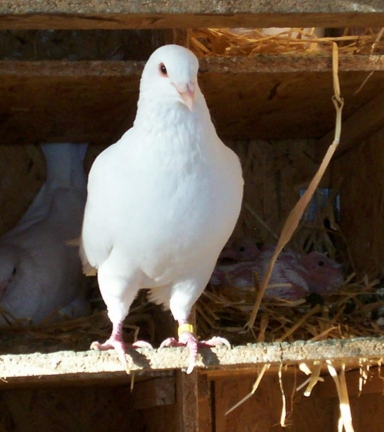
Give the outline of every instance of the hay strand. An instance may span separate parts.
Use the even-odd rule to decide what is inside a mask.
[[[333,47],[333,76],[334,94],[332,98],[336,111],[336,122],[335,133],[333,142],[328,149],[318,170],[309,185],[306,191],[299,200],[289,215],[284,225],[278,242],[261,285],[259,293],[249,319],[245,326],[246,330],[253,327],[261,302],[269,281],[275,263],[278,256],[285,246],[290,240],[293,234],[297,228],[307,206],[312,198],[314,193],[318,186],[340,141],[342,117],[341,118],[344,101],[341,97],[338,75],[338,47],[334,42]]]
[[[284,365],[280,364],[278,374],[279,385],[282,399],[282,406],[280,419],[280,423],[281,427],[286,427],[286,419],[287,415],[286,404],[286,398],[282,380],[282,368],[283,366]]]
[[[262,368],[252,388],[251,392],[236,404],[227,411],[226,411],[225,415],[227,415],[237,408],[252,396],[256,391],[265,373],[267,372],[271,365],[269,364],[264,364]]]
[[[339,376],[331,361],[327,360],[326,362],[327,364],[328,370],[333,379],[335,383],[339,400],[340,413],[340,417],[338,423],[338,432],[342,432],[344,428],[346,432],[354,432],[354,430],[352,422],[352,418],[347,388],[345,374],[345,363],[342,364],[341,370]]]

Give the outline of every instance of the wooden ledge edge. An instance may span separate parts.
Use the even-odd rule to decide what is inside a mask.
[[[261,365],[268,363],[278,365],[290,365],[305,362],[309,364],[319,360],[331,360],[336,363],[344,362],[356,365],[366,362],[374,362],[379,363],[384,355],[384,337],[378,338],[358,338],[347,340],[331,340],[316,342],[299,341],[291,343],[264,343],[233,347],[231,350],[221,347],[210,349],[201,349],[196,365],[200,369],[207,373],[219,370],[227,370],[256,369]],[[98,378],[107,378],[127,376],[117,356],[113,351],[104,352],[94,351],[75,352],[71,351],[60,351],[46,354],[41,353],[25,354],[6,354],[0,356],[0,385],[5,385],[14,381],[43,381],[82,380]],[[164,348],[152,350],[129,350],[127,357],[129,373],[149,373],[185,369],[188,363],[188,350],[184,348]]]

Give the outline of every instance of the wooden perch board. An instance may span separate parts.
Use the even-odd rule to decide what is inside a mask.
[[[3,120],[0,132],[0,140],[5,143],[55,142],[86,142],[102,144],[112,144],[132,125],[136,110],[140,75],[144,62],[130,61],[0,61],[0,91],[2,95],[0,102],[0,116]],[[225,140],[238,139],[320,138],[334,127],[334,109],[331,101],[332,91],[331,60],[330,56],[261,56],[250,58],[205,58],[200,61],[200,85],[205,96],[220,137]],[[340,58],[340,78],[343,95],[346,101],[344,112],[347,118],[383,90],[384,61],[382,57],[349,56]],[[372,70],[376,71],[367,81],[361,92],[354,94]]]
[[[299,55],[262,55],[251,57],[234,57],[230,58],[220,57],[208,57],[199,59],[200,66],[199,71],[201,75],[212,73],[225,74],[282,73],[325,72],[332,72],[332,55],[315,55],[311,56],[297,54]],[[85,61],[58,61],[54,60],[24,61],[0,60],[0,76],[18,76],[29,77],[50,76],[54,77],[65,76],[71,77],[106,76],[124,77],[129,76],[140,76],[146,61],[109,61],[105,60]],[[339,72],[384,72],[384,57],[379,55],[368,56],[364,55],[349,55],[339,57]]]
[[[379,361],[384,354],[384,337],[375,339],[371,338],[359,338],[348,340],[331,340],[318,342],[270,343],[250,344],[246,346],[238,346],[230,350],[224,348],[202,349],[197,360],[197,367],[202,368],[208,373],[225,369],[230,376],[236,371],[255,371],[258,366],[268,363],[279,365],[284,364],[297,364],[303,362],[309,363],[316,360],[323,360],[344,361],[351,366],[357,367],[360,361],[375,360]],[[63,351],[47,354],[38,353],[17,355],[11,354],[0,356],[0,387],[5,387],[9,384],[47,383],[51,382],[76,381],[122,377],[126,374],[115,352],[84,351],[84,352]],[[165,348],[156,350],[129,350],[127,357],[128,369],[132,372],[150,373],[168,370],[177,370],[186,368],[188,363],[188,351],[184,348]]]
[[[2,0],[0,12],[0,29],[41,29],[45,28],[56,29],[81,29],[100,28],[108,29],[125,28],[177,28],[210,27],[308,27],[316,26],[325,27],[359,26],[366,27],[381,26],[384,21],[384,3],[380,0],[360,0],[359,2],[326,0],[304,0],[300,2],[293,0],[273,0],[261,2],[246,0],[213,2],[205,0],[193,0],[186,2],[175,0],[160,1],[154,0],[144,2],[140,0],[125,1],[119,0],[76,0],[69,2],[58,0],[43,2],[36,0]]]

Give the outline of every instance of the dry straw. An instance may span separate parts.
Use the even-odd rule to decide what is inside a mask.
[[[269,35],[264,33],[262,29],[224,29],[194,29],[189,31],[189,46],[199,57],[214,56],[226,57],[277,54],[286,54],[312,52],[326,53],[332,51],[332,44],[337,43],[341,54],[345,55],[362,54],[372,54],[372,49],[376,54],[384,51],[384,45],[381,40],[380,29],[368,28],[364,29],[350,28],[344,29],[341,35],[334,37],[318,37],[314,28],[307,29],[299,28],[291,28],[277,34]]]

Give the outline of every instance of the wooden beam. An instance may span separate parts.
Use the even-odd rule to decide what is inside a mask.
[[[198,379],[198,400],[199,432],[212,432],[213,428],[212,420],[213,414],[212,410],[214,401],[213,402],[214,396],[211,392],[211,387],[213,384],[209,379],[206,374],[199,374]]]
[[[45,76],[60,77],[111,77],[140,76],[146,61],[109,61],[105,60],[87,61],[59,61],[55,60],[23,61],[0,60],[0,76],[41,77]],[[203,58],[199,59],[201,74],[242,74],[269,73],[273,74],[309,72],[323,73],[332,71],[332,59],[330,55],[318,55],[314,56],[302,55],[262,55],[251,57],[237,57],[229,58],[219,57]],[[339,72],[369,72],[374,71],[378,73],[384,72],[384,56],[370,56],[357,55],[353,56],[339,56]]]
[[[0,116],[1,122],[0,141],[9,144],[24,144],[34,142],[85,142],[107,145],[117,141],[132,124],[137,109],[140,75],[145,62],[127,61],[72,61],[0,61]],[[334,125],[334,111],[331,100],[333,92],[332,85],[331,60],[329,56],[290,56],[259,56],[252,58],[217,58],[201,59],[199,82],[219,135],[223,140],[311,138],[316,139],[326,134]],[[350,116],[360,107],[384,89],[384,55],[371,62],[370,57],[340,57],[340,80],[346,101],[344,112],[345,116]],[[355,96],[355,92],[374,68],[378,69],[369,79],[361,92]]]
[[[119,0],[74,0],[70,2],[59,0],[44,2],[37,0],[2,0],[0,12],[0,29],[88,29],[92,28],[105,29],[128,28],[180,28],[203,27],[339,27],[347,26],[381,27],[384,20],[384,3],[380,0],[362,0],[358,1],[340,0],[336,2],[332,0],[303,0],[299,2],[295,0],[274,0],[258,2],[247,0],[213,2],[209,0],[193,0],[182,2],[175,0],[160,1],[152,0],[144,2],[140,0],[123,1]]]
[[[356,112],[343,122],[342,126],[340,143],[334,157],[338,157],[362,143],[377,131],[384,127],[384,91],[364,105]],[[328,147],[332,143],[334,136],[334,131],[331,131],[322,138],[316,143],[316,152],[319,160],[323,157]]]
[[[177,411],[178,413],[178,430],[181,432],[199,432],[199,409],[198,386],[198,374],[196,369],[190,375],[180,371],[177,371],[176,376],[176,396],[178,407]]]
[[[238,346],[230,350],[223,347],[218,347],[211,349],[201,349],[196,364],[196,368],[202,368],[209,374],[210,370],[215,371],[219,369],[226,370],[230,376],[232,370],[257,371],[257,368],[266,363],[278,365],[283,364],[292,365],[304,362],[310,363],[315,360],[325,360],[330,359],[336,362],[345,362],[350,368],[358,366],[360,358],[375,365],[384,353],[384,337],[378,338],[359,338],[348,340],[331,340],[316,342],[271,343],[249,344],[245,346]],[[45,354],[41,353],[27,354],[9,354],[0,356],[0,388],[6,388],[9,383],[26,385],[36,383],[53,382],[86,381],[92,379],[110,379],[114,377],[126,377],[126,373],[115,352],[81,351],[83,352],[62,351]],[[129,371],[135,371],[135,375],[155,373],[161,371],[186,369],[188,365],[188,350],[184,348],[165,348],[154,350],[130,350],[126,357]]]

